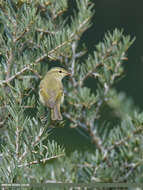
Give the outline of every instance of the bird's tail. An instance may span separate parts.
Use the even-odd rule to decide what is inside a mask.
[[[52,108],[54,109],[51,109],[51,119],[54,120],[62,120],[62,116],[60,112],[60,105],[56,105]]]

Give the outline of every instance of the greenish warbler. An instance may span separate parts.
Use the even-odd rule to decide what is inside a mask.
[[[50,70],[49,70],[43,79],[40,83],[40,87],[39,94],[40,100],[43,104],[51,109],[51,119],[54,120],[62,120],[62,116],[60,110],[60,106],[64,99],[64,92],[63,90],[62,79],[66,76],[71,74],[64,69],[59,67],[55,67]]]

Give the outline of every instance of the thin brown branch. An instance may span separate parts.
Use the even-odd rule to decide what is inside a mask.
[[[4,124],[6,120],[2,120],[4,121],[0,121],[0,128],[3,128],[4,126]]]
[[[108,151],[110,151],[114,149],[116,147],[118,147],[122,145],[125,145],[127,141],[128,142],[131,138],[132,139],[134,135],[141,134],[142,131],[143,133],[143,127],[142,126],[137,129],[138,130],[133,131],[132,135],[129,135],[123,139],[119,141],[114,143],[113,145],[108,148]]]
[[[42,75],[41,77],[38,72],[36,70],[29,68],[29,71],[33,72],[39,79],[42,79]]]
[[[79,25],[79,28],[75,31],[77,32],[73,32],[70,37],[71,38],[72,38],[76,35],[82,32],[85,32],[83,31],[87,28],[83,29],[81,28],[85,27],[83,26],[87,24],[85,23],[88,23],[90,19],[90,17],[88,17],[84,22]],[[81,29],[82,29],[82,30],[81,31]]]
[[[76,125],[77,128],[78,126],[86,131],[87,131],[87,132],[90,136],[93,143],[94,144],[95,144],[99,151],[99,153],[100,151],[103,157],[102,160],[103,160],[104,162],[105,160],[109,167],[111,165],[108,159],[108,150],[106,150],[102,144],[103,144],[101,138],[92,132],[92,131],[91,127],[74,119],[69,114],[65,113],[62,114],[66,117],[72,122]]]
[[[26,155],[27,155],[28,151],[26,148],[25,150],[21,156],[19,158],[19,162],[21,162]]]
[[[16,126],[16,156],[18,160],[19,156],[19,142],[20,144],[19,140],[20,134],[19,126]]]
[[[133,132],[135,134],[133,135],[141,134],[142,131],[143,133],[143,126],[141,126]]]
[[[29,70],[29,66],[26,66],[28,67],[24,67],[21,71],[18,72],[14,75],[5,80],[1,80],[0,83],[0,85],[7,84],[8,83],[23,73],[28,70]]]
[[[21,39],[25,34],[25,32],[26,34],[29,30],[28,26],[27,28],[25,28],[23,32],[16,38],[14,39],[14,43]]]
[[[70,43],[74,40],[74,36],[75,37],[77,33],[75,32],[73,32],[70,36],[69,40],[68,40],[57,46],[53,49],[50,51],[49,51],[47,56],[55,52],[56,51],[58,51],[56,50]],[[88,22],[90,18],[88,18],[81,24],[80,25],[78,30],[79,32],[81,28]]]
[[[44,130],[45,129],[40,128],[39,134],[35,137],[35,141],[33,143],[32,141],[32,146],[33,148],[40,142],[42,134],[43,134]],[[19,161],[20,161],[26,156],[29,151],[30,150],[25,150],[23,154],[19,157]]]
[[[103,58],[102,57],[102,62],[99,62],[97,65],[96,63],[94,69],[88,72],[87,73],[82,79],[80,82],[80,86],[82,86],[85,80],[90,76],[98,77],[101,76],[97,73],[96,72],[97,68],[101,66],[103,66],[103,61],[105,61],[111,57],[110,54],[111,53],[113,48],[114,48],[115,44],[113,43],[111,47],[108,49],[107,49],[105,54]],[[112,78],[111,80],[113,81],[115,78],[119,76],[119,74],[117,72],[119,67],[121,63],[118,63],[115,69],[115,73]]]
[[[40,28],[36,28],[37,33],[38,32],[41,32],[47,34],[54,35],[58,32],[48,31],[50,30],[45,30]]]
[[[103,149],[102,144],[102,143],[101,139],[93,134],[93,133],[87,125],[76,120],[71,116],[69,114],[65,113],[62,114],[72,122],[81,128],[87,131],[87,132],[90,136],[92,138],[92,142],[96,145],[100,152],[103,152],[104,147]],[[84,126],[86,127],[83,127]]]
[[[72,42],[72,40],[68,40],[66,41],[61,44],[60,44],[50,51],[48,52],[48,56],[49,55],[55,52],[56,51],[58,51],[56,50],[66,45],[67,44]]]
[[[25,109],[34,108],[34,104],[33,106],[26,105],[28,106],[20,106]]]
[[[112,74],[111,79],[112,85],[115,79],[116,78],[120,76],[120,72],[119,74],[118,71],[122,63],[120,62],[118,62],[115,67],[113,75]]]
[[[17,167],[24,167],[37,164],[42,163],[44,163],[51,160],[64,156],[66,154],[58,154],[60,155],[53,156],[49,158],[46,158],[39,160],[32,161],[28,163],[22,164],[24,165],[20,165]]]
[[[10,77],[11,69],[12,61],[13,57],[12,50],[10,50],[7,63],[7,71],[6,80]]]
[[[38,72],[34,70],[29,67],[34,64],[29,64],[31,65],[29,66],[27,66],[22,69],[22,70],[18,72],[14,75],[5,80],[1,80],[0,83],[0,85],[8,84],[10,82],[14,79],[22,74],[26,71],[31,71],[32,72],[41,79],[41,76],[37,73]],[[40,59],[37,59],[35,63],[38,63],[36,62],[40,61]],[[41,60],[42,58],[43,58],[42,56]]]
[[[34,63],[30,64],[30,66],[36,65],[38,63],[42,61],[49,56],[48,55],[46,52],[45,54],[44,54],[40,57],[36,59]]]
[[[12,18],[14,17],[9,16],[9,15],[6,11],[6,9],[3,9],[4,14],[5,14],[9,21],[10,23],[11,21],[11,23],[14,27],[15,29],[17,27],[16,20]]]
[[[73,77],[75,73],[75,65],[76,57],[76,53],[77,43],[75,42],[73,42],[72,47],[72,52],[73,56],[72,54],[71,68],[71,78],[73,85],[74,88],[77,84],[77,83],[74,77]]]
[[[39,134],[35,137],[35,141],[31,143],[33,144],[32,145],[33,147],[37,145],[41,139],[42,134],[43,136],[44,128],[40,128]]]
[[[124,181],[128,179],[130,175],[132,175],[134,170],[138,168],[137,167],[143,164],[143,161],[141,160],[140,159],[137,163],[133,163],[129,164],[126,165],[125,163],[124,168],[130,168],[130,170],[129,171],[125,173],[125,175],[120,177],[119,181]]]
[[[63,14],[67,9],[63,9],[63,10],[58,11],[56,15],[53,16],[53,19],[55,19]]]

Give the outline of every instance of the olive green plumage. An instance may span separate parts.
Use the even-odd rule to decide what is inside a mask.
[[[54,120],[62,120],[62,116],[60,112],[60,106],[64,99],[64,92],[63,90],[62,79],[66,76],[70,74],[64,69],[59,67],[55,67],[48,71],[44,78],[43,79],[40,83],[40,88],[39,92],[40,100],[43,104],[45,106],[49,107],[51,110],[51,119]]]

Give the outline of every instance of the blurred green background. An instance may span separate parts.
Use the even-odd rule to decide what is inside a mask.
[[[81,39],[81,43],[85,42],[88,48],[88,50],[92,52],[95,46],[98,42],[103,40],[104,35],[108,30],[111,31],[116,28],[124,30],[124,35],[129,35],[137,37],[131,48],[129,48],[127,56],[128,56],[128,60],[123,64],[125,69],[125,75],[123,79],[118,83],[117,82],[116,88],[120,91],[125,91],[125,93],[133,99],[135,104],[141,108],[143,108],[143,87],[142,83],[143,79],[143,26],[142,22],[143,14],[142,7],[143,3],[139,0],[135,1],[131,1],[127,0],[126,1],[116,0],[95,0],[97,1],[91,0],[95,4],[94,9],[95,13],[92,19],[92,24],[90,28],[85,32]],[[71,9],[73,9],[70,4]],[[75,5],[74,1],[73,2]]]

